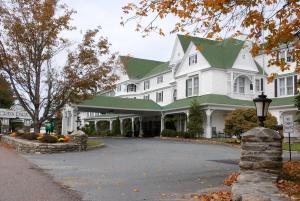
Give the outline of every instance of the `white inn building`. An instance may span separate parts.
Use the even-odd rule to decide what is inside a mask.
[[[99,122],[106,121],[111,129],[114,120],[119,116],[122,126],[126,120],[132,124],[133,136],[158,136],[163,128],[175,129],[179,131],[187,131],[187,124],[188,110],[193,99],[197,100],[202,105],[204,136],[208,138],[224,134],[224,119],[227,114],[237,108],[254,108],[253,99],[263,92],[273,100],[269,110],[278,120],[281,125],[284,116],[292,114],[295,118],[297,109],[294,105],[294,97],[297,91],[297,76],[294,72],[296,63],[289,54],[286,47],[282,49],[278,59],[284,59],[292,65],[289,71],[282,72],[276,67],[261,67],[267,66],[269,55],[263,55],[253,58],[250,52],[251,42],[231,38],[223,41],[217,41],[201,38],[177,35],[169,61],[158,61],[129,57],[119,57],[126,70],[117,72],[120,78],[116,84],[115,90],[109,91],[77,105],[65,106],[63,114],[63,134],[76,130],[77,115],[81,116],[82,124],[89,122],[96,125],[96,130],[99,131]],[[273,83],[267,84],[267,76],[272,73],[279,73],[277,78]],[[165,121],[166,117],[175,117],[173,122]],[[299,137],[296,131],[292,136]]]

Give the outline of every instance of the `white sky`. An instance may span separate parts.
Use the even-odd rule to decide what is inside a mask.
[[[134,31],[135,22],[131,22],[124,27],[120,25],[121,20],[121,16],[124,16],[121,9],[129,0],[61,0],[62,3],[66,3],[70,8],[74,9],[78,12],[73,15],[73,19],[72,24],[78,28],[67,37],[76,42],[80,41],[82,37],[81,30],[83,34],[88,29],[93,29],[100,25],[102,29],[101,35],[108,37],[109,42],[112,44],[112,50],[119,52],[120,55],[129,55],[141,58],[166,61],[170,59],[171,53],[176,34],[170,35],[168,34],[164,37],[154,33],[145,38],[142,37],[142,33]],[[172,27],[174,20],[164,21],[164,27]]]

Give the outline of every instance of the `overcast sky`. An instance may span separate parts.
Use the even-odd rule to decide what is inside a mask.
[[[71,8],[75,9],[78,12],[73,16],[73,20],[72,24],[77,27],[77,31],[68,36],[73,40],[79,42],[81,39],[80,31],[85,31],[89,29],[95,28],[100,25],[102,29],[101,35],[108,37],[114,51],[118,51],[122,55],[129,55],[142,58],[166,61],[170,58],[173,45],[176,35],[167,35],[164,37],[154,33],[144,39],[141,33],[134,31],[134,21],[124,27],[120,25],[122,13],[122,7],[129,1],[127,0],[61,0]],[[171,27],[172,20],[168,20],[164,26],[167,27]]]

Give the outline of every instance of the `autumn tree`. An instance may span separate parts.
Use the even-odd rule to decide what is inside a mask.
[[[252,109],[237,109],[229,113],[225,118],[225,127],[224,132],[229,135],[234,135],[239,136],[243,133],[251,129],[259,126],[259,122],[256,113],[256,109],[250,108]],[[274,129],[274,126],[278,125],[277,124],[277,119],[269,113],[268,113],[265,121],[264,122],[266,128],[269,128]]]
[[[282,71],[289,69],[291,65],[282,60],[277,59],[276,56],[279,52],[278,47],[285,45],[290,48],[290,54],[294,57],[296,61],[300,61],[300,43],[295,41],[299,41],[300,35],[300,5],[299,0],[160,0],[156,1],[146,0],[140,0],[136,3],[129,3],[123,7],[123,11],[127,16],[123,18],[121,24],[125,24],[133,20],[137,22],[136,31],[140,31],[146,35],[152,32],[156,32],[162,35],[166,32],[159,21],[165,20],[170,16],[175,16],[175,21],[173,28],[167,31],[171,33],[182,32],[187,34],[199,34],[204,37],[220,39],[234,35],[245,33],[253,42],[252,52],[254,56],[261,52],[274,56],[269,61],[269,65],[278,65]],[[295,70],[299,72],[300,68],[299,63]],[[272,80],[276,75],[272,74],[269,79]]]
[[[0,0],[0,71],[8,77],[14,92],[17,99],[31,117],[33,121],[34,131],[39,132],[42,123],[51,118],[67,103],[73,103],[96,94],[99,89],[109,89],[117,78],[112,72],[112,66],[115,66],[116,55],[110,52],[110,45],[107,39],[99,36],[99,29],[90,30],[86,32],[81,43],[76,48],[72,48],[69,40],[65,37],[69,31],[75,29],[70,25],[71,17],[74,11],[69,9],[65,4],[59,4],[57,0]],[[65,65],[58,65],[57,59],[65,61]],[[67,58],[63,58],[63,52],[68,52]]]
[[[0,75],[0,108],[9,108],[14,104],[14,100],[13,93],[12,89],[9,83],[4,77]]]

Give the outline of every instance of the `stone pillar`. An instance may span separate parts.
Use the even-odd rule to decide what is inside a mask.
[[[120,119],[120,130],[122,136],[123,134],[123,119]]]
[[[139,137],[143,137],[144,135],[142,125],[142,119],[143,121],[142,117],[139,118],[140,126]]]
[[[204,137],[208,138],[212,138],[212,131],[211,118],[213,111],[214,110],[208,109],[205,111],[206,115],[206,136]]]
[[[261,127],[259,127],[250,130],[242,135],[241,154],[241,159],[239,163],[241,170],[256,170],[271,173],[278,174],[281,172],[282,164],[282,139],[281,135],[277,132],[273,130]]]
[[[87,141],[88,137],[83,131],[79,130],[78,131],[74,131],[70,136],[71,136],[71,142],[78,145],[78,151],[86,151],[87,149]]]
[[[134,122],[135,118],[133,117],[131,118],[132,130],[132,137],[134,137],[134,130],[135,132],[134,127]]]
[[[241,156],[239,164],[241,171],[236,183],[232,186],[233,201],[240,201],[253,200],[257,201],[272,200],[286,200],[280,197],[280,193],[276,186],[276,180],[277,180],[282,168],[282,136],[277,132],[268,128],[258,127],[248,131],[242,135],[241,152]]]
[[[109,123],[109,130],[112,131],[113,124],[113,120],[110,120]]]

